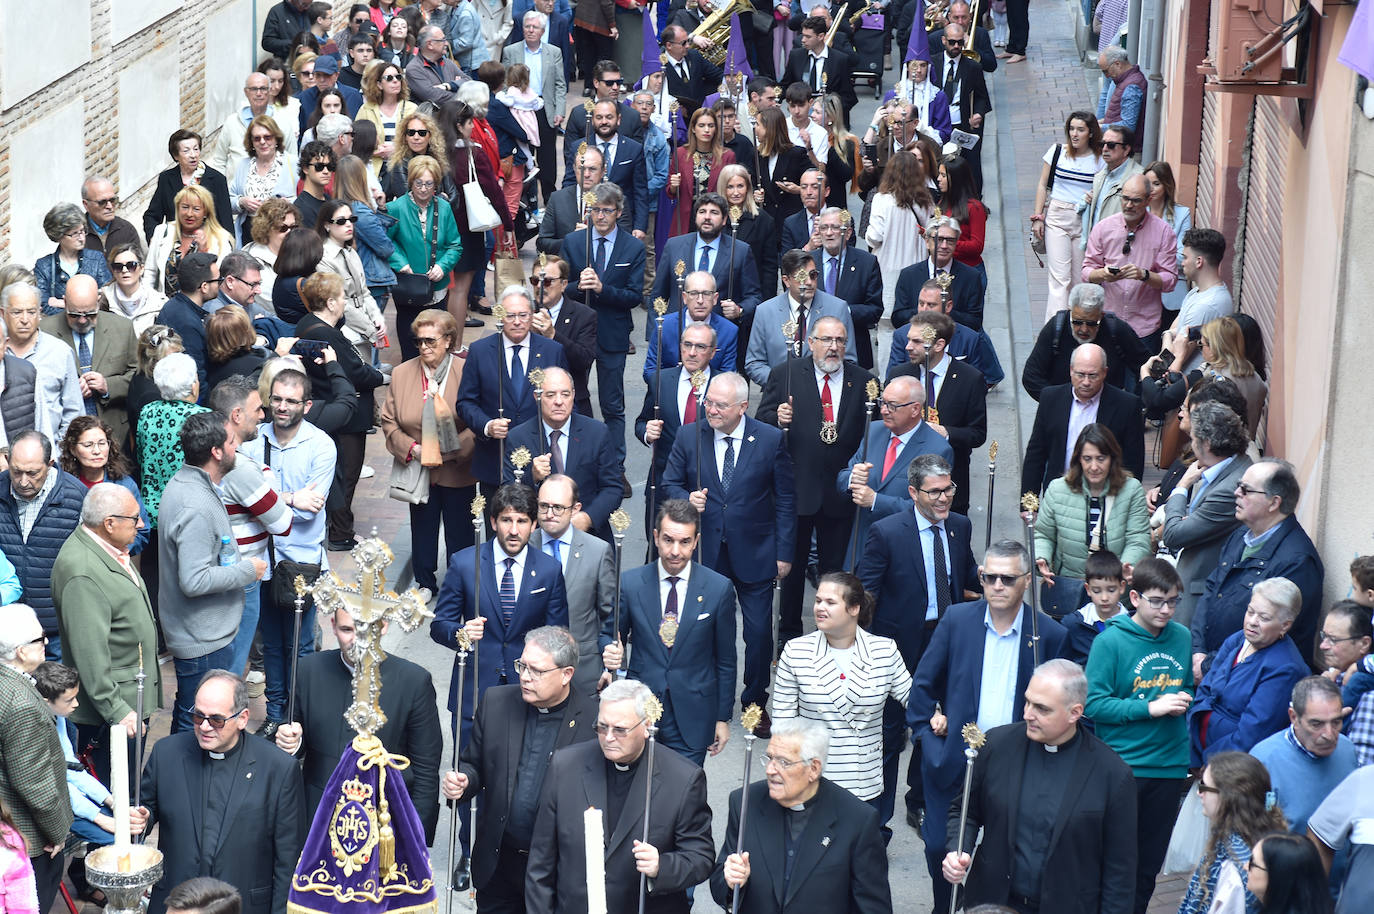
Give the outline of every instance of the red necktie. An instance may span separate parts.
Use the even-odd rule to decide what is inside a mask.
[[[827,373],[824,377],[823,388],[821,394],[821,401],[823,412],[823,421],[828,422],[834,422],[833,403],[830,385],[829,375]]]
[[[695,389],[689,387],[689,392],[683,414],[683,425],[695,423],[697,420],[697,398]]]
[[[899,438],[893,435],[885,455],[882,475],[881,479],[886,479],[892,469],[895,462],[900,445]]]

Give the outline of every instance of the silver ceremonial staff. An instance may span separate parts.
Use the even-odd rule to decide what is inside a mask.
[[[451,769],[457,772],[459,764],[461,739],[461,722],[460,718],[464,694],[466,664],[470,646],[470,642],[465,629],[459,628],[456,637],[458,656],[458,674],[455,709],[453,713],[453,743],[451,763]],[[455,885],[454,879],[458,834],[460,798],[453,802],[450,823],[448,847],[448,876],[449,890],[446,908],[447,914],[452,914]]]
[[[479,493],[471,503],[471,511],[474,530],[474,591],[473,618],[479,618],[481,609],[481,568],[482,564],[480,547],[483,541],[484,512],[487,500]],[[472,648],[474,679],[474,710],[480,691],[480,640],[472,642]],[[470,806],[470,838],[475,833],[477,812],[477,798],[474,794]],[[470,888],[471,893],[475,898],[475,888]],[[458,710],[460,714],[462,710],[460,705]]]
[[[750,777],[754,744],[758,738],[754,732],[761,720],[762,710],[758,704],[752,704],[741,714],[741,724],[745,731],[745,755],[740,808],[735,854],[742,857],[744,850],[743,841],[747,820]],[[739,894],[742,886],[735,886],[732,892],[731,912],[739,912]]]
[[[662,705],[658,698],[650,694],[645,703],[645,721],[648,740],[646,765],[644,816],[641,843],[648,844],[652,793],[652,782],[656,743],[657,721],[662,715]],[[645,914],[647,895],[647,875],[641,872],[639,885],[638,908],[639,914]]]
[[[962,729],[961,734],[966,744],[965,754],[966,766],[963,786],[961,812],[956,847],[956,855],[962,853],[967,823],[968,805],[970,796],[973,768],[979,749],[986,743],[986,738],[975,722],[968,722]],[[956,885],[951,888],[951,893],[949,914],[955,914],[960,887]]]
[[[627,531],[632,522],[629,514],[622,509],[617,509],[609,516],[609,523],[612,529],[615,555],[615,585],[613,607],[613,637],[618,644],[621,640],[621,635],[619,623],[620,619],[621,595],[621,573],[624,539]]]
[[[880,395],[878,380],[870,378],[866,385],[865,424],[863,441],[861,448],[860,463],[868,464],[868,445],[873,417],[873,413]],[[851,558],[849,571],[853,574],[858,564],[859,524],[863,507],[856,503],[852,523],[849,554]],[[872,468],[870,467],[870,483],[872,480]]]
[[[298,575],[293,583],[293,588],[296,594],[294,601],[293,642],[290,669],[290,677],[288,685],[288,701],[286,719],[287,724],[294,722],[294,706],[296,696],[295,692],[304,602],[308,586],[302,575]]]

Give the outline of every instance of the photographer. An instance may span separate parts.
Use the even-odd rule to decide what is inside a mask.
[[[1246,413],[1243,417],[1249,436],[1255,434],[1267,393],[1267,386],[1246,356],[1244,336],[1238,323],[1230,316],[1212,320],[1203,326],[1175,336],[1171,346],[1149,361],[1141,371],[1141,397],[1150,416],[1165,414],[1181,405],[1189,387],[1200,377],[1224,377],[1234,382],[1246,400]],[[1184,371],[1195,350],[1200,352],[1204,364],[1198,370]]]
[[[1180,242],[1182,249],[1181,268],[1182,276],[1191,286],[1173,323],[1162,335],[1162,347],[1171,348],[1178,334],[1189,333],[1195,342],[1194,351],[1182,369],[1185,373],[1201,367],[1203,360],[1200,350],[1200,338],[1196,331],[1209,321],[1232,314],[1234,305],[1230,291],[1221,277],[1219,269],[1226,247],[1225,237],[1216,229],[1194,228],[1185,232]]]

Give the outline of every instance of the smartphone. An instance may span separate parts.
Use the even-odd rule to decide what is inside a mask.
[[[1201,326],[1193,326],[1188,328],[1187,335],[1188,342],[1197,343],[1201,341]]]
[[[298,339],[291,348],[291,353],[296,355],[307,361],[322,357],[324,348],[329,344],[322,341],[305,339]]]
[[[1113,266],[1105,267],[1111,275],[1118,275],[1122,272],[1122,268]]]
[[[861,156],[866,158],[876,163],[877,155],[877,144],[873,143],[863,143],[861,146]]]

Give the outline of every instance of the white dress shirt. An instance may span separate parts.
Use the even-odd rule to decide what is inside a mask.
[[[516,600],[518,601],[521,589],[521,583],[527,556],[528,545],[524,546],[516,556],[508,556],[499,543],[494,543],[493,548],[493,570],[495,575],[494,580],[496,584],[498,597],[497,602],[499,606],[500,601],[499,592],[500,584],[505,573],[505,559],[510,558],[514,559],[512,574]]]
[[[725,443],[727,438],[733,440],[734,461],[737,469],[740,462],[743,438],[744,421],[742,417],[734,430],[728,433],[718,430],[714,432],[715,458],[718,477],[723,480],[724,460],[726,449]]]
[[[681,619],[683,614],[690,575],[693,563],[689,561],[681,573],[676,576],[680,579],[676,582],[678,609],[678,618]],[[666,610],[669,591],[671,586],[668,580],[669,575],[661,561],[656,562],[659,582],[660,613],[661,619]]]

